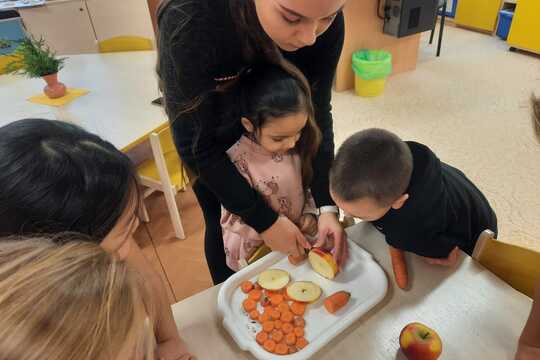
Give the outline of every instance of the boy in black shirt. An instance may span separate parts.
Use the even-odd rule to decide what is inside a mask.
[[[426,146],[415,142],[404,142],[394,134],[382,129],[369,129],[353,134],[340,148],[330,172],[331,194],[337,205],[353,216],[372,222],[377,229],[386,236],[387,243],[395,248],[414,253],[426,258],[429,263],[452,266],[458,261],[458,248],[471,255],[481,232],[487,229],[497,232],[497,221],[496,216],[483,194],[461,171],[440,161],[434,153]]]

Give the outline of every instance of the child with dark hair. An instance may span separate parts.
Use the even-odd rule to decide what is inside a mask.
[[[77,126],[65,122],[41,119],[24,119],[0,127],[0,220],[0,236],[55,234],[68,231],[81,233],[88,236],[88,241],[99,244],[106,251],[120,260],[124,260],[148,282],[157,306],[155,326],[158,358],[175,359],[187,354],[185,346],[179,336],[161,278],[145,257],[132,236],[139,225],[138,213],[139,201],[135,169],[129,159],[111,144]]]
[[[304,234],[314,235],[317,233],[317,221],[315,204],[308,189],[313,173],[311,165],[320,143],[320,132],[314,121],[309,86],[291,72],[277,65],[263,64],[247,70],[228,92],[245,134],[226,152],[231,160],[253,188],[261,194],[274,211],[296,224]],[[242,267],[258,248],[264,244],[262,237],[236,215],[222,208],[222,219],[223,237],[228,266],[235,271]],[[298,249],[301,254],[311,245],[302,238],[302,249]],[[279,244],[265,244],[273,250],[281,250]]]
[[[451,266],[457,262],[459,248],[471,256],[480,232],[487,229],[497,232],[497,221],[496,216],[483,194],[461,171],[440,161],[437,157],[427,146],[412,141],[404,142],[394,134],[382,129],[368,129],[355,134],[345,141],[339,150],[332,167],[330,177],[332,197],[342,209],[354,216],[373,223],[376,228],[386,236],[387,243],[395,248],[417,254],[426,258],[430,263]]]

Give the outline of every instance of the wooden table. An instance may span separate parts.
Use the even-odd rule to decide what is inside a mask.
[[[392,279],[385,299],[316,355],[313,359],[342,360],[357,359],[375,360],[406,359],[399,351],[399,333],[406,323],[417,321],[436,329],[443,340],[442,360],[484,360],[513,359],[519,336],[530,310],[531,300],[507,285],[468,257],[464,257],[459,267],[452,269],[430,266],[415,256],[409,256],[410,271],[413,284],[412,290],[405,292],[396,287]],[[216,359],[223,360],[254,359],[251,355],[240,350],[222,327],[216,308],[219,285],[176,304],[172,308],[181,333],[193,353],[200,359]],[[361,223],[349,229],[349,238],[371,252],[387,273],[391,272],[391,266],[383,236],[369,224]]]
[[[0,126],[19,119],[29,117],[41,117],[72,122],[104,138],[120,149],[124,149],[132,144],[166,121],[166,116],[162,108],[150,103],[159,96],[157,80],[155,73],[156,55],[154,51],[103,54],[70,55],[58,78],[69,87],[89,89],[90,93],[62,107],[53,107],[27,102],[28,97],[41,93],[45,83],[40,79],[28,79],[18,76],[4,75],[0,77],[0,107],[1,111]]]

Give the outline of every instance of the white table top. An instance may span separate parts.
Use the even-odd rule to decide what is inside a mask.
[[[151,101],[159,97],[158,85],[155,73],[156,55],[154,51],[120,53],[71,55],[66,61],[65,66],[59,74],[59,80],[69,87],[86,89],[91,92],[62,107],[53,107],[27,102],[28,97],[42,93],[45,82],[40,79],[29,79],[18,76],[4,75],[0,76],[0,107],[1,111],[0,126],[19,119],[29,117],[41,117],[69,121],[99,135],[120,149],[125,147],[165,122],[166,116],[162,108],[151,104]]]
[[[409,322],[421,322],[435,329],[442,338],[444,348],[440,360],[480,359],[507,360],[513,359],[519,336],[530,311],[531,300],[507,285],[468,257],[464,257],[459,267],[450,269],[428,265],[415,256],[409,256],[409,274],[413,284],[412,289],[406,292],[395,287],[392,274],[387,296],[383,301],[318,353],[313,359],[335,360],[360,359],[373,360],[406,359],[399,351],[399,335],[402,328]],[[223,360],[254,359],[249,353],[241,351],[223,328],[216,309],[219,285],[173,305],[173,312],[181,333],[193,353],[200,359],[218,359]],[[369,224],[361,223],[349,229],[349,237],[370,252],[389,275],[392,271],[386,243],[382,235]]]

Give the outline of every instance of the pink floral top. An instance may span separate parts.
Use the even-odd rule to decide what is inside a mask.
[[[261,146],[246,136],[242,136],[240,140],[227,151],[228,156],[252,187],[264,196],[268,204],[281,216],[285,216],[297,224],[304,213],[315,213],[315,204],[309,192],[307,197],[302,185],[301,166],[301,160],[298,154],[292,152],[282,155],[268,152]],[[223,231],[223,237],[228,266],[235,271],[239,270],[246,259],[250,257],[257,248],[263,244],[263,240],[255,230],[243,222],[240,217],[231,213],[222,207],[221,223]]]

